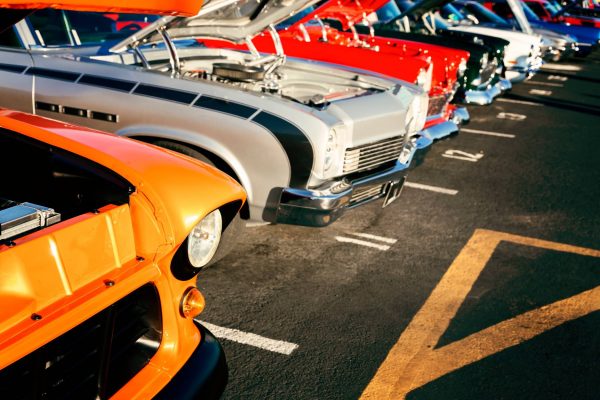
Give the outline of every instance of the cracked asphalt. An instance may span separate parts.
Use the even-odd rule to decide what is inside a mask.
[[[332,226],[318,229],[283,225],[248,227],[235,250],[216,265],[200,274],[198,283],[207,300],[207,309],[199,318],[212,324],[298,345],[289,355],[222,338],[231,374],[224,399],[350,399],[383,397],[372,393],[388,393],[388,398],[431,399],[597,399],[600,392],[600,371],[596,366],[600,353],[600,298],[594,289],[600,287],[600,258],[593,250],[600,250],[600,55],[596,52],[584,60],[575,59],[549,66],[490,106],[469,107],[471,122],[462,133],[435,143],[422,157],[420,165],[410,171],[407,181],[457,191],[455,195],[405,187],[400,198],[383,210],[379,201],[350,211]],[[493,232],[485,237],[500,238],[483,259],[480,273],[470,272],[471,254],[480,255],[490,239],[475,240],[478,232]],[[442,285],[451,265],[457,268],[459,280]],[[434,375],[431,360],[449,367]],[[406,351],[389,352],[397,346],[416,351],[408,360]],[[448,312],[450,301],[457,301],[455,311]],[[460,287],[467,296],[460,297],[453,288]],[[369,248],[356,240],[380,245]],[[495,137],[475,130],[504,134]],[[408,376],[415,385],[404,385]],[[573,250],[565,245],[592,250]]]

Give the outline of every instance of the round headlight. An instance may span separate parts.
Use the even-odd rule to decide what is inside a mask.
[[[188,257],[191,265],[196,268],[200,268],[206,265],[212,258],[217,250],[220,241],[222,229],[222,217],[218,209],[209,214],[196,225],[188,237]]]

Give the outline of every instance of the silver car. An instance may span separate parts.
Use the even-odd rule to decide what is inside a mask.
[[[143,17],[134,24],[117,24],[113,14],[41,10],[15,25],[13,30],[0,35],[0,105],[117,133],[168,148],[208,162],[227,172],[243,185],[248,195],[248,206],[242,215],[249,220],[320,226],[333,222],[347,209],[381,198],[385,206],[398,196],[426,115],[428,96],[416,85],[355,70],[300,60],[286,59],[282,49],[275,55],[203,48],[196,38],[221,38],[237,42],[246,41],[270,26],[275,44],[279,39],[272,26],[315,1],[247,0],[218,0],[206,2],[200,14],[194,18]]]

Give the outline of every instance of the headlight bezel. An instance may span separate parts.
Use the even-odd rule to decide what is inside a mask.
[[[196,223],[186,238],[181,244],[175,254],[171,263],[171,272],[176,279],[183,281],[191,279],[199,273],[203,269],[207,267],[214,258],[219,248],[223,234],[224,218],[220,209],[215,209],[204,216],[201,220]],[[218,227],[218,231],[213,240],[218,236],[218,240],[216,240],[206,253],[201,262],[195,261],[190,257],[190,248],[195,245],[194,240],[202,239],[193,236],[197,229],[201,230],[203,222],[205,225],[216,214],[220,220],[220,224],[213,225],[213,228]]]

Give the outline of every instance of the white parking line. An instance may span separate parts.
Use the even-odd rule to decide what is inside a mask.
[[[482,135],[499,137],[508,138],[513,138],[517,137],[513,134],[510,134],[495,132],[480,130],[464,128],[461,128],[461,132],[471,133],[476,134]]]
[[[494,101],[502,102],[519,104],[535,106],[542,106],[542,104],[528,101],[519,100],[503,98],[498,98]]]
[[[550,75],[546,77],[548,78],[546,79],[551,80],[556,80],[561,81],[563,82],[568,80],[568,77],[564,76],[556,75]]]
[[[393,244],[397,242],[397,239],[383,237],[366,233],[361,233],[351,232],[351,234],[360,237],[381,241],[387,243]]]
[[[198,321],[209,330],[218,338],[225,339],[239,343],[249,345],[269,351],[287,355],[289,355],[299,347],[297,344],[272,339],[251,333],[243,332],[239,330],[217,326],[203,321]]]
[[[271,224],[268,222],[248,222],[247,224],[246,222],[246,227],[250,228],[263,226]]]
[[[458,190],[448,189],[440,187],[428,185],[412,182],[405,182],[403,186],[407,187],[424,190],[450,195],[456,195],[458,192]]]
[[[530,94],[544,96],[548,96],[552,95],[552,91],[548,90],[531,89],[529,92]]]
[[[555,87],[564,87],[564,84],[557,83],[553,83],[534,81],[525,81],[526,84],[533,85],[537,85]]]
[[[505,119],[513,121],[522,121],[526,119],[528,117],[525,115],[513,113],[501,112],[497,114],[497,118],[500,119]]]
[[[387,245],[383,245],[366,241],[362,240],[344,237],[339,236],[335,236],[335,239],[340,242],[347,243],[351,243],[368,247],[375,248],[382,251],[387,251],[391,247]]]
[[[476,162],[485,156],[482,152],[475,154],[466,152],[461,150],[450,149],[445,151],[442,155],[443,157],[455,159],[465,161]]]
[[[541,66],[541,68],[547,70],[571,71],[580,71],[581,67],[573,65],[556,64],[552,63],[547,63]]]

